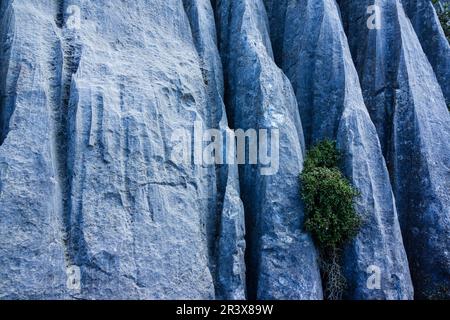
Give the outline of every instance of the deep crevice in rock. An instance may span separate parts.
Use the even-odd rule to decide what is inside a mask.
[[[69,160],[69,146],[70,140],[69,133],[69,102],[71,93],[72,77],[78,69],[79,61],[80,48],[76,41],[76,31],[67,29],[65,25],[65,0],[59,0],[56,6],[56,12],[55,21],[58,28],[59,36],[58,45],[54,48],[55,58],[52,64],[55,77],[55,83],[52,87],[56,90],[53,95],[52,100],[53,123],[54,125],[53,142],[55,158],[55,168],[60,190],[62,211],[63,233],[67,267],[75,263],[74,251],[72,247],[72,240],[71,197],[71,170]]]
[[[11,52],[11,47],[14,37],[13,31],[15,27],[14,19],[10,1],[5,1],[0,4],[0,66],[0,146],[3,144],[10,130],[10,120],[14,112],[15,106],[17,82],[20,74],[20,67],[8,70]],[[8,72],[11,76],[10,83],[7,83]]]

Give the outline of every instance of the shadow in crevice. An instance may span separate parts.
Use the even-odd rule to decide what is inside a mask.
[[[15,24],[12,7],[11,8],[12,1],[4,1],[0,6],[0,87],[0,146],[3,144],[10,130],[10,120],[15,110],[16,90],[18,80],[20,73],[20,66],[17,66],[11,69],[9,65],[10,64],[11,50],[12,42],[14,38],[13,30],[15,30]]]

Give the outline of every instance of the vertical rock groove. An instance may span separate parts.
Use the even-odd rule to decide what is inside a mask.
[[[341,170],[360,192],[354,205],[363,222],[360,233],[343,248],[342,266],[348,285],[343,294],[344,299],[450,299],[450,116],[446,105],[449,101],[450,49],[430,0],[0,0],[0,299],[320,299],[324,297],[317,253],[311,237],[304,229],[305,214],[300,192],[305,149],[324,139],[334,139],[342,153]],[[229,145],[245,140],[245,163],[235,164],[237,156]],[[374,4],[379,20],[370,27],[370,7]],[[371,271],[380,281],[378,288],[370,288]],[[257,152],[256,163],[250,163],[249,151]]]
[[[52,63],[55,83],[52,85],[53,91],[52,104],[53,134],[53,147],[55,158],[54,162],[59,190],[60,194],[58,198],[61,203],[60,209],[62,216],[64,241],[65,245],[66,267],[73,266],[75,263],[74,254],[71,242],[71,219],[70,196],[71,192],[69,158],[69,100],[72,78],[78,68],[78,64],[80,53],[80,48],[76,45],[75,31],[67,29],[65,13],[66,8],[64,0],[59,0],[56,4],[55,22],[58,28],[58,40],[55,45],[54,50],[54,57]]]
[[[375,127],[370,118],[365,106],[357,73],[353,63],[337,5],[334,0],[326,0],[320,1],[307,0],[287,5],[285,13],[273,12],[271,22],[278,29],[277,25],[284,24],[285,35],[277,35],[283,38],[281,53],[283,69],[291,81],[296,93],[298,105],[303,122],[307,124],[304,128],[307,143],[309,147],[325,139],[336,140],[343,155],[341,169],[360,193],[355,206],[363,221],[359,234],[345,248],[343,267],[348,284],[344,297],[351,299],[412,299],[413,293],[412,284],[388,173]],[[381,279],[382,285],[379,290],[370,290],[367,286],[367,269],[372,264],[384,270]],[[279,7],[286,6],[287,1],[280,1]],[[272,5],[268,7],[277,10]]]
[[[238,169],[236,165],[215,164],[215,173],[216,197],[214,205],[210,210],[210,220],[208,233],[212,235],[208,238],[209,243],[210,265],[215,282],[216,297],[220,299],[246,299],[245,274],[246,269],[244,260],[245,242],[245,221],[243,205],[239,195],[239,184]],[[229,130],[226,111],[222,98],[224,94],[224,87],[221,61],[217,47],[216,30],[213,11],[209,0],[184,0],[185,10],[189,19],[194,42],[200,59],[200,63],[208,97],[208,128],[219,130],[223,136],[226,136]]]
[[[15,25],[13,12],[9,1],[3,1],[0,5],[0,85],[0,146],[2,145],[8,133],[10,120],[15,108],[15,100],[17,89],[17,83],[20,72],[20,66],[18,66],[14,69],[10,70],[9,65],[10,60],[12,43],[15,35],[14,33]],[[11,76],[11,79],[8,79],[8,72]]]
[[[445,103],[445,99],[429,60],[433,61],[437,56],[427,56],[422,48],[426,49],[430,42],[425,39],[423,34],[418,37],[399,0],[394,1],[380,0],[341,0],[340,4],[354,61],[359,74],[365,100],[382,142],[386,147],[384,151],[389,169],[405,245],[415,289],[415,296],[419,298],[448,298],[450,290],[450,260],[448,254],[450,243],[450,199],[447,191],[450,187],[450,117]],[[359,17],[365,16],[368,5],[377,5],[379,9],[381,26],[370,30],[366,25],[366,20]],[[419,34],[424,26],[419,20],[425,17],[412,17]],[[440,58],[438,62],[446,64],[447,54]],[[416,1],[401,1],[410,8],[409,2],[416,3]],[[435,53],[442,53],[437,45]],[[361,51],[361,42],[367,49]],[[448,72],[443,68],[442,73],[448,76]],[[439,38],[434,38],[431,42],[439,41]],[[427,35],[430,41],[433,36]],[[426,24],[435,22],[429,20]]]
[[[322,291],[316,252],[311,239],[302,229],[303,219],[303,211],[299,194],[298,175],[302,171],[304,145],[302,128],[293,90],[287,78],[275,64],[269,37],[266,12],[261,0],[245,0],[241,1],[225,0],[216,2],[216,13],[219,32],[220,50],[224,67],[227,101],[227,112],[231,112],[235,127],[243,130],[252,129],[267,129],[274,140],[274,131],[279,129],[280,158],[276,160],[280,167],[273,174],[266,176],[261,173],[262,165],[245,164],[240,167],[240,180],[241,194],[245,209],[247,241],[247,287],[249,299],[322,299]]]
[[[2,60],[1,64],[2,76],[1,84],[2,132],[2,144],[0,148],[0,183],[2,187],[0,194],[0,230],[1,238],[0,247],[1,253],[0,298],[33,298],[60,299],[66,297],[65,248],[63,240],[61,208],[61,194],[59,187],[55,145],[56,124],[58,116],[62,56],[58,35],[54,19],[57,11],[54,1],[17,1],[2,1],[1,7],[2,35]]]
[[[182,1],[176,0],[150,2],[143,0],[120,3],[124,10],[120,10],[104,1],[65,0],[66,6],[75,5],[81,9],[82,19],[75,43],[84,49],[72,82],[64,81],[70,91],[62,96],[69,99],[69,132],[70,204],[71,242],[82,273],[82,297],[100,299],[113,295],[123,298],[191,298],[198,299],[213,298],[215,293],[207,255],[207,237],[204,224],[210,214],[209,208],[214,197],[211,173],[214,169],[184,163],[170,157],[175,143],[171,140],[173,134],[182,130],[192,134],[194,120],[200,121],[206,125],[208,103],[198,57],[194,47]],[[65,48],[67,57],[80,56],[70,40]],[[66,80],[74,70],[69,59],[66,70]]]
[[[450,45],[445,35],[434,7],[431,1],[425,0],[401,0],[406,13],[410,19],[424,51],[432,67],[443,92],[447,105],[450,105]]]

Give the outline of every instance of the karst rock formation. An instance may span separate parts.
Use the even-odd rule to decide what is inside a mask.
[[[310,234],[304,230],[305,211],[299,190],[299,180],[307,150],[324,139],[335,140],[342,154],[340,169],[359,192],[354,206],[363,223],[359,232],[343,249],[342,270],[348,282],[342,298],[396,300],[450,298],[450,46],[430,0],[0,0],[0,299],[277,299],[320,300],[326,298],[320,270],[320,255]],[[183,135],[194,141],[199,126],[215,133],[217,139],[232,136],[237,129],[269,132],[267,138],[278,133],[279,144],[264,150],[280,159],[272,172],[266,164],[217,161],[210,163],[191,161],[199,155],[196,148],[181,162]],[[373,271],[379,272],[379,287],[367,285]],[[219,148],[229,160],[227,142]]]

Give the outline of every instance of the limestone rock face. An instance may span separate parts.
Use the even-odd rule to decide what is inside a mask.
[[[274,62],[268,30],[266,11],[261,0],[227,1],[217,1],[216,13],[220,32],[220,50],[223,58],[225,79],[228,89],[226,100],[235,129],[271,129],[272,139],[274,134],[274,129],[279,131],[279,168],[275,174],[266,176],[261,173],[262,165],[246,165],[241,167],[240,173],[241,191],[247,218],[248,245],[247,266],[253,272],[247,273],[249,297],[261,299],[322,299],[322,291],[315,250],[310,237],[302,230],[303,216],[299,193],[298,176],[302,169],[303,157],[303,135],[295,97],[290,83]]]
[[[393,186],[405,244],[411,269],[416,296],[420,298],[448,297],[450,276],[449,244],[450,238],[450,197],[448,192],[450,180],[450,118],[442,92],[431,65],[422,49],[418,38],[400,3],[396,1],[376,1],[381,10],[381,28],[369,30],[363,27],[364,19],[359,19],[364,13],[368,5],[373,5],[374,1],[341,1],[341,7],[354,59],[359,73],[365,100],[382,142]]]
[[[246,270],[244,257],[245,249],[245,221],[244,210],[240,195],[238,169],[237,165],[216,165],[216,179],[217,196],[215,205],[216,209],[211,211],[207,232],[211,235],[208,242],[213,274],[216,280],[216,292],[218,298],[230,300],[236,299],[241,300],[246,298],[246,279],[245,274]],[[184,0],[185,9],[191,22],[191,27],[194,40],[200,59],[201,68],[204,80],[207,84],[208,104],[207,110],[208,114],[209,128],[218,129],[225,138],[230,132],[225,107],[223,102],[224,90],[223,70],[217,44],[216,29],[213,10],[209,0]],[[226,152],[224,143],[224,153]]]
[[[57,109],[60,87],[62,52],[54,17],[56,10],[53,0],[43,1],[0,1],[0,52],[2,53],[0,63],[0,182],[0,299],[60,299],[66,297],[66,249],[61,202],[61,178],[55,153],[57,149],[57,127],[56,122],[60,116]]]
[[[2,297],[10,298],[19,297],[35,298],[60,297],[66,287],[66,268],[76,266],[81,269],[81,289],[69,292],[72,297],[92,299],[127,298],[215,298],[215,291],[208,260],[206,222],[210,215],[210,205],[215,198],[215,171],[203,167],[176,163],[171,160],[172,131],[183,128],[191,133],[195,119],[206,124],[208,101],[197,53],[183,6],[179,1],[149,1],[117,2],[112,6],[100,1],[66,1],[61,9],[51,1],[16,1],[9,5],[2,3],[2,37],[4,46],[10,46],[10,57],[2,58],[2,68],[7,76],[1,87],[7,94],[2,106],[2,136],[7,136],[0,147],[2,175],[1,213]],[[60,24],[62,13],[71,14],[70,8],[79,8],[81,12],[81,25]]]
[[[432,66],[438,81],[440,85],[447,103],[450,104],[450,45],[444,33],[433,5],[431,1],[423,0],[402,0],[403,6],[415,30],[423,49],[427,56],[429,61]]]
[[[72,56],[79,55],[71,86],[68,110],[69,135],[70,201],[69,207],[71,247],[74,264],[81,266],[83,298],[107,298],[111,297],[164,299],[171,298],[211,299],[215,296],[213,280],[209,266],[206,227],[216,194],[214,172],[211,168],[179,162],[172,157],[175,142],[171,138],[176,130],[184,129],[192,133],[195,120],[206,125],[208,100],[197,53],[183,5],[180,1],[145,1],[123,2],[123,11],[100,1],[73,1],[68,5],[76,5],[87,15],[80,28],[74,30],[68,45],[79,47]]]
[[[305,230],[299,178],[307,148],[326,138],[336,140],[343,155],[341,170],[361,193],[354,205],[364,221],[359,235],[344,247],[343,268],[348,283],[344,299],[450,298],[450,117],[446,105],[449,101],[450,49],[429,0],[86,0],[0,0],[0,299],[324,299],[318,253],[310,236]],[[368,284],[373,276],[380,279],[380,287]]]
[[[342,169],[360,193],[356,206],[363,221],[362,229],[357,237],[347,248],[345,254],[344,268],[349,285],[345,296],[354,299],[412,299],[413,291],[392,191],[387,170],[376,131],[365,106],[356,70],[353,64],[339,14],[339,10],[335,1],[301,1],[290,3],[286,6],[281,2],[280,7],[285,7],[284,14],[279,11],[272,14],[272,23],[277,25],[284,24],[284,27],[275,27],[276,30],[284,30],[283,43],[281,50],[281,63],[296,92],[298,104],[304,127],[306,141],[309,146],[325,139],[336,140],[343,154]],[[381,288],[377,291],[367,287],[368,271],[373,265],[381,270]]]

